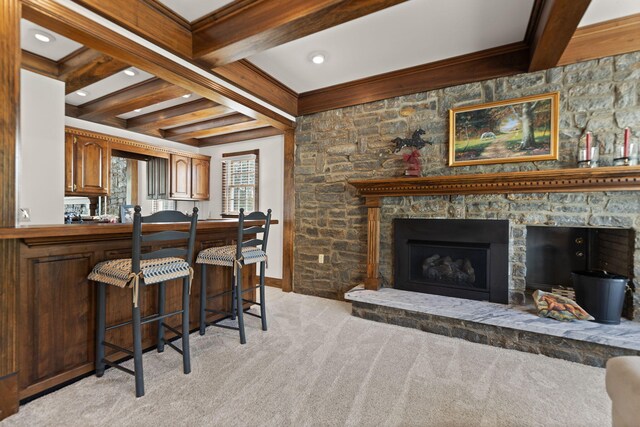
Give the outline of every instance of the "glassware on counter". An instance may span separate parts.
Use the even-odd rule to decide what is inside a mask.
[[[590,168],[597,167],[599,158],[599,150],[597,144],[593,139],[591,132],[587,132],[584,136],[580,138],[578,145],[578,167],[586,168]]]
[[[627,126],[624,131],[624,137],[622,143],[615,144],[614,151],[614,158],[613,162],[614,166],[621,166],[638,165],[638,143],[630,141],[630,130]]]

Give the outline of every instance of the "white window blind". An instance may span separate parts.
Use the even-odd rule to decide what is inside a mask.
[[[235,153],[225,154],[222,163],[222,215],[238,215],[241,208],[244,208],[245,212],[252,212],[258,209],[258,154],[256,149],[256,152],[246,153]]]

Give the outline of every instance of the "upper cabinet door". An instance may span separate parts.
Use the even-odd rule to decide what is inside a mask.
[[[74,135],[67,133],[65,136],[65,195],[72,195],[76,191],[77,187],[75,184],[74,174],[75,168],[75,151],[74,147],[75,143],[75,139]]]
[[[179,155],[171,154],[170,163],[171,186],[170,187],[170,198],[175,199],[191,199],[191,158]]]
[[[209,192],[210,160],[202,159],[192,158],[192,191],[191,198],[197,200],[208,200],[210,196]]]
[[[109,189],[109,179],[110,159],[108,142],[83,136],[73,136],[73,144],[75,152],[75,162],[73,166],[74,170],[75,181],[74,194],[83,195],[108,195]]]

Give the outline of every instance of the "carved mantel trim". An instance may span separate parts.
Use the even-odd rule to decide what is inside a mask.
[[[359,195],[369,199],[373,197],[386,197],[420,195],[488,194],[523,193],[579,192],[640,190],[640,166],[622,166],[618,167],[580,168],[484,174],[449,175],[407,178],[394,178],[371,180],[358,180],[348,182],[358,190]]]
[[[379,264],[380,248],[380,211],[382,197],[445,195],[529,193],[616,191],[629,191],[640,190],[640,166],[619,166],[621,167],[580,168],[534,171],[420,177],[408,178],[404,177],[372,180],[357,180],[348,182],[357,189],[359,195],[365,199],[365,205],[368,209],[367,277],[365,281],[365,289],[377,290],[380,286]]]

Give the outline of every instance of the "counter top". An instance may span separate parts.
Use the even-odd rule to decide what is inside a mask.
[[[13,227],[0,228],[0,239],[27,239],[31,238],[68,237],[123,235],[132,233],[132,224],[110,223],[76,223],[74,224],[38,225],[25,225]],[[238,219],[214,219],[210,220],[199,220],[197,224],[197,230],[200,231],[216,229],[222,229],[237,228],[238,224]],[[143,223],[143,232],[149,232],[160,231],[169,229],[176,230],[188,230],[190,224],[186,222],[178,222],[174,223]],[[261,222],[253,221],[245,221],[246,226],[259,225]],[[272,219],[270,224],[278,224],[277,220]]]

